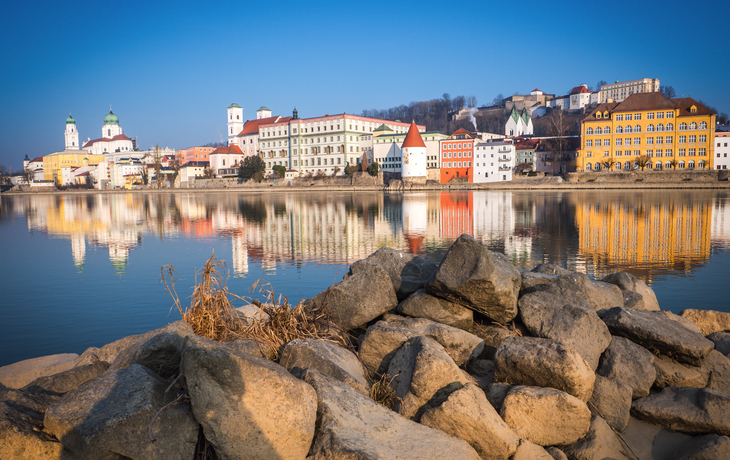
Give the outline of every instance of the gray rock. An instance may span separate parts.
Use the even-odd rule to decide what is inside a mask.
[[[553,460],[554,457],[544,448],[540,446],[523,439],[522,438],[512,460]],[[489,457],[482,457],[486,459]]]
[[[348,350],[328,341],[313,339],[296,339],[287,343],[282,350],[279,363],[295,375],[307,368],[313,368],[351,386],[362,393],[368,395],[369,389],[364,367],[355,354]]]
[[[679,316],[693,321],[698,327],[703,335],[707,336],[715,332],[730,332],[730,313],[709,310],[687,309],[680,312]]]
[[[613,337],[612,343],[605,351],[596,373],[605,377],[614,379],[624,383],[632,388],[632,398],[638,398],[647,396],[656,378],[656,372],[653,365],[654,357],[649,351],[627,339],[620,337]]]
[[[659,426],[650,424],[631,417],[628,425],[625,431],[621,434],[621,438],[636,456],[640,460],[676,460],[677,452],[687,445],[693,438],[689,435],[667,430]]]
[[[253,339],[238,339],[228,342],[224,342],[223,345],[227,346],[236,352],[240,353],[241,352],[246,353],[270,360],[276,360],[276,351],[271,347]]]
[[[636,293],[639,297],[638,299],[631,295],[628,297],[632,299],[631,306],[625,304],[626,308],[633,308],[643,310],[658,311],[660,308],[655,293],[651,288],[647,286],[645,282],[633,275],[626,272],[620,272],[611,274],[603,278],[601,281],[618,286],[622,291]]]
[[[428,294],[424,289],[420,289],[411,295],[397,306],[397,312],[403,315],[414,317],[423,318],[458,328],[468,330],[473,323],[473,311],[455,303]]]
[[[109,364],[113,363],[119,354],[128,348],[137,346],[145,342],[151,337],[159,332],[159,329],[140,334],[127,336],[105,345],[100,348],[92,347],[83,352],[81,356],[75,361],[74,366],[80,366],[99,360]]]
[[[495,355],[495,362],[496,368],[495,377],[496,381],[519,385],[523,385],[547,387],[558,389],[574,396],[584,402],[592,396],[595,375],[594,371],[574,349],[554,340],[531,337],[511,337],[503,340],[500,344]]]
[[[594,310],[588,306],[582,305],[561,305],[555,303],[555,295],[546,291],[541,291],[522,296],[519,301],[520,315],[521,319],[532,335],[557,340],[575,349],[588,363],[592,369],[596,370],[601,355],[611,342],[611,336],[607,327]]]
[[[553,295],[552,305],[559,307],[569,304],[577,306],[588,306],[598,313],[600,317],[608,309],[618,306],[623,306],[623,296],[620,289],[617,286],[606,283],[592,281],[587,275],[579,273],[574,273],[561,276],[555,281],[542,287],[541,291]],[[547,304],[547,300],[542,301]]]
[[[591,414],[586,404],[574,397],[564,392],[550,388],[517,386],[512,388],[503,402],[500,414],[505,422],[522,438],[541,446],[562,445],[571,444],[586,435],[590,426]]]
[[[206,438],[214,447],[220,459],[256,459],[261,458],[300,459],[306,456],[314,436],[317,401],[315,391],[306,383],[295,378],[281,366],[268,360],[245,353],[236,353],[230,348],[200,336],[188,336],[183,351],[181,369],[186,381],[193,413],[196,419],[202,426]]]
[[[439,266],[438,270],[426,286],[427,291],[431,294],[461,305],[485,315],[495,321],[506,324],[517,316],[517,299],[521,284],[521,276],[504,254],[493,252],[468,235],[461,235],[452,245]]]
[[[439,460],[462,459],[479,459],[477,453],[465,441],[449,436],[442,432],[414,422],[403,417],[356,391],[349,386],[315,370],[309,369],[301,377],[317,391],[317,435],[311,448],[309,460],[317,460],[356,459],[361,460],[398,459],[405,460],[430,459]]]
[[[137,459],[192,458],[198,438],[199,427],[186,403],[176,404],[161,411],[152,425],[152,435],[156,441],[152,442],[148,436],[148,426],[160,409],[175,399],[174,392],[164,393],[169,383],[141,365],[133,364],[126,368],[109,372],[67,393],[56,403],[50,406],[45,414],[44,425],[77,459],[118,459],[127,457]]]
[[[560,276],[565,275],[569,275],[574,273],[568,270],[556,265],[547,263],[539,264],[530,271],[535,273]]]
[[[556,275],[532,272],[522,272],[520,295],[521,296],[528,293],[537,291],[545,287],[545,285],[549,284],[557,280],[560,276]]]
[[[593,415],[588,433],[582,438],[575,443],[565,448],[566,455],[572,460],[585,460],[602,459],[625,460],[633,460],[633,456],[630,451],[624,445],[605,420],[598,416]]]
[[[11,389],[0,391],[0,452],[3,458],[13,459],[56,460],[60,458],[70,460],[70,456],[63,452],[63,447],[58,440],[43,430],[43,418],[46,407],[60,398],[56,396],[45,394],[28,393],[24,391]]]
[[[393,409],[405,417],[419,421],[422,413],[434,406],[440,404],[449,393],[469,382],[462,372],[439,343],[428,337],[420,336],[409,339],[397,352],[391,361],[387,372],[392,378],[391,385],[397,399]]]
[[[700,436],[695,438],[684,446],[678,454],[675,460],[705,460],[726,459],[730,458],[730,438],[726,436],[710,435]]]
[[[0,368],[0,384],[7,388],[18,389],[23,387],[38,378],[56,374],[67,370],[74,366],[74,360],[80,356],[74,353],[66,353],[44,356],[25,360],[1,367]]]
[[[469,382],[468,384],[450,394],[440,406],[425,412],[421,418],[421,424],[438,429],[450,435],[467,441],[483,459],[507,459],[516,451],[519,440],[517,436],[506,424],[488,401],[482,390]]]
[[[240,307],[234,308],[234,310],[238,315],[246,324],[250,324],[256,321],[268,321],[270,318],[270,316],[257,306],[252,304],[248,304]]]
[[[66,371],[50,376],[40,377],[24,387],[24,389],[34,392],[49,392],[58,394],[62,394],[72,390],[80,385],[89,381],[97,377],[106,371],[108,366],[105,362],[97,361],[86,365],[72,368]]]
[[[471,360],[467,365],[467,371],[479,387],[486,391],[494,382],[495,366],[494,361],[481,359]]]
[[[391,278],[385,270],[378,265],[371,265],[357,272],[340,282],[328,288],[311,299],[307,300],[306,304],[311,307],[323,307],[335,323],[345,330],[349,330],[360,327],[397,306],[398,302]]]
[[[593,415],[598,415],[603,419],[614,429],[619,432],[623,432],[629,423],[633,389],[629,385],[614,379],[604,377],[600,375],[596,375],[593,394],[588,402],[588,406]]]
[[[484,350],[481,356],[487,359],[493,360],[497,348],[503,339],[507,337],[516,337],[520,335],[516,331],[501,325],[479,325],[475,324],[473,328],[469,331],[484,341]]]
[[[706,337],[713,342],[716,350],[726,356],[730,356],[730,333],[722,332],[715,332]]]
[[[484,349],[484,343],[482,339],[468,332],[449,326],[424,319],[399,317],[394,315],[389,315],[384,319],[369,327],[360,345],[358,356],[368,369],[381,374],[386,372],[391,360],[398,348],[410,338],[418,336],[427,336],[439,342],[458,366],[465,364],[469,360],[480,356]]]
[[[694,365],[699,365],[714,347],[713,343],[700,334],[685,327],[679,322],[671,319],[671,312],[631,310],[620,308],[612,308],[602,318],[613,335],[625,337],[649,350],[668,356],[682,363]]]
[[[664,389],[659,393],[635,400],[632,405],[632,415],[647,422],[669,429],[691,434],[719,434],[726,435],[730,434],[730,395],[707,389],[700,389],[688,387],[670,387]]]
[[[721,392],[730,395],[730,360],[725,356],[716,350],[712,350],[700,367],[700,372],[707,382],[707,388]]]
[[[349,275],[352,275],[374,265],[381,266],[390,276],[399,301],[405,299],[413,293],[423,288],[438,268],[436,264],[426,259],[410,254],[401,252],[388,247],[384,247],[379,249],[366,258],[356,261],[351,265]]]
[[[656,373],[656,378],[654,385],[659,388],[672,387],[689,387],[704,388],[707,384],[708,376],[701,373],[700,368],[679,363],[666,356],[658,355],[654,357],[654,366]]]
[[[566,454],[561,450],[553,446],[550,446],[545,449],[552,457],[555,460],[568,460],[568,458]]]
[[[119,353],[110,366],[109,370],[123,369],[132,364],[143,365],[163,378],[172,379],[178,375],[182,349],[186,337],[195,334],[187,322],[181,320],[169,324],[155,331],[142,343],[128,347]]]

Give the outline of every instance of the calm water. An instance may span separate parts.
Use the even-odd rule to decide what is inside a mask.
[[[229,290],[243,296],[257,279],[267,280],[293,303],[312,296],[342,278],[351,263],[385,245],[440,261],[450,244],[462,233],[469,233],[494,250],[503,252],[520,268],[528,269],[546,261],[599,278],[616,271],[630,271],[654,287],[662,308],[677,312],[689,307],[730,311],[727,284],[730,280],[730,198],[727,191],[478,192],[397,194],[332,192],[328,193],[171,193],[167,194],[0,196],[0,365],[51,353],[76,352],[159,327],[180,317],[176,311],[169,312],[173,302],[160,283],[160,267],[171,263],[178,274],[177,292],[185,305],[195,283],[195,273],[213,253],[227,263]]]

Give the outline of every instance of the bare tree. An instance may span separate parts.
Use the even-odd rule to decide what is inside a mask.
[[[648,164],[651,160],[647,155],[643,154],[638,156],[634,159],[635,164],[637,165],[641,168],[642,172],[644,169]]]
[[[476,97],[472,95],[466,97],[466,106],[469,107],[476,107],[478,103]]]
[[[660,88],[660,93],[666,97],[668,98],[672,98],[676,97],[676,93],[673,87],[669,86],[661,85]]]
[[[547,141],[547,145],[551,152],[551,156],[553,167],[553,172],[555,172],[554,167],[555,163],[559,162],[561,166],[560,170],[562,173],[562,163],[566,160],[565,156],[569,145],[569,140],[567,136],[569,129],[569,121],[564,112],[561,108],[557,108],[550,112],[548,130],[550,137]]]
[[[494,106],[500,106],[502,105],[504,100],[504,96],[500,93],[493,99],[492,104]]]
[[[669,161],[670,166],[674,169],[676,169],[677,165],[678,165],[678,161],[675,159],[673,159]]]
[[[34,174],[34,172],[29,168],[27,168],[23,171],[22,175],[24,182],[29,185],[33,182]]]
[[[0,184],[4,184],[7,179],[6,180],[6,176],[8,175],[8,170],[6,166],[1,164],[0,165]]]
[[[596,85],[596,90],[600,91],[601,87],[608,84],[607,83],[605,80],[600,80]]]
[[[608,158],[602,162],[602,166],[607,170],[611,170],[616,163],[616,161],[612,158]]]

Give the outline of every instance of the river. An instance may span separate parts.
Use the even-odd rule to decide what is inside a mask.
[[[730,195],[727,191],[707,190],[590,191],[480,191],[386,194],[375,192],[311,192],[307,193],[195,192],[0,196],[0,366],[31,357],[64,352],[80,353],[89,346],[100,346],[127,335],[145,332],[180,318],[160,279],[161,266],[171,264],[177,273],[176,290],[184,305],[189,302],[197,271],[212,254],[225,261],[229,291],[247,296],[254,281],[264,279],[292,303],[312,296],[341,279],[352,262],[365,257],[381,246],[388,246],[439,262],[452,242],[463,233],[470,234],[495,251],[504,252],[519,269],[529,269],[542,262],[553,263],[598,279],[617,270],[633,273],[654,288],[662,308],[677,312],[689,307],[730,311],[726,283],[730,281]]]

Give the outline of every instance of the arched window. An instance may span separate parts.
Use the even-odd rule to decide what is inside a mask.
[[[634,132],[639,133],[641,132],[641,126],[639,125],[635,125],[634,128]]]
[[[586,129],[586,134],[588,135],[592,135],[593,133],[593,128],[590,127]]]
[[[685,163],[684,161],[680,161],[678,165],[678,168],[682,169],[685,168]]]
[[[615,166],[615,169],[620,170],[622,169],[622,164],[619,162],[617,162]]]
[[[623,133],[623,128],[621,126],[617,126],[616,129],[616,133],[618,134]]]
[[[603,131],[604,134],[610,134],[611,132],[611,128],[609,127],[605,127]]]
[[[685,122],[681,122],[679,126],[679,130],[682,131],[687,130],[687,124]]]
[[[600,171],[601,170],[601,166],[599,162],[596,162],[595,165],[595,169],[596,171]]]
[[[696,130],[697,128],[697,123],[693,122],[691,122],[689,126],[689,129],[692,130]]]
[[[666,129],[666,131],[673,131],[674,129],[674,127],[672,123],[668,123]]]
[[[631,168],[631,164],[628,160],[626,163],[625,161],[624,168],[626,170],[630,170]]]
[[[704,130],[707,129],[707,123],[703,121],[699,123],[699,128],[700,130]]]
[[[692,160],[688,162],[688,168],[690,169],[694,169],[695,165],[695,162]]]
[[[671,163],[672,162],[668,161],[666,162],[665,163],[665,169],[670,169],[671,167]]]
[[[647,163],[646,167],[650,169],[652,169],[652,163],[650,162],[648,163]]]
[[[602,134],[603,132],[601,127],[599,127],[595,129],[595,134]]]
[[[632,133],[632,128],[631,126],[627,126],[624,128],[624,132],[627,133]]]
[[[705,162],[701,160],[701,161],[698,162],[698,168],[703,169],[705,168]]]
[[[592,169],[592,167],[591,163],[587,163],[586,166],[586,171],[591,171]]]
[[[658,132],[660,132],[664,131],[664,125],[660,123],[659,123],[656,128],[657,133]]]
[[[654,126],[653,124],[649,124],[647,127],[647,132],[654,132],[655,128],[654,130]]]

